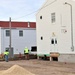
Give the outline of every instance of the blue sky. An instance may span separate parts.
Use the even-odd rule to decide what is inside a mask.
[[[34,21],[32,22],[36,21],[36,14],[37,12],[34,13],[28,16],[28,14],[29,14],[39,9],[45,1],[46,0],[0,0],[0,20],[3,21],[8,21],[10,16],[13,22],[14,21]],[[26,15],[27,15],[27,16],[26,17]]]

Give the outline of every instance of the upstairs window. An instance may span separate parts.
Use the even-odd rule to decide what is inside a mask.
[[[6,30],[6,36],[10,36],[10,30]]]
[[[41,35],[41,40],[43,40],[43,37]]]
[[[20,30],[19,32],[19,36],[22,37],[23,35],[23,30]]]
[[[40,19],[42,19],[42,16],[40,16]]]
[[[55,23],[55,19],[56,21],[55,17],[55,13],[51,13],[51,23]]]
[[[37,47],[36,46],[32,46],[34,47],[31,47],[31,50],[32,52],[37,51]]]

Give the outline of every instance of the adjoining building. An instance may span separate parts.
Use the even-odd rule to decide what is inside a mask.
[[[52,58],[49,60],[56,58],[57,56],[57,60],[63,62],[75,62],[75,1],[73,0],[46,0],[46,1],[39,11],[38,11],[36,16],[37,20],[36,18],[37,38],[37,53],[38,57],[42,57],[43,56]]]
[[[11,54],[12,52],[11,56],[13,56],[15,53],[15,55],[20,53],[23,54],[24,54],[24,48],[27,47],[28,47],[30,51],[32,46],[36,46],[36,23],[34,22],[11,22]],[[7,21],[0,21],[0,54],[2,54],[7,48],[9,51],[10,39],[10,29],[9,22]]]

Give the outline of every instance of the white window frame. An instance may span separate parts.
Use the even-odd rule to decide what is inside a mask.
[[[56,19],[56,15],[54,11],[52,14],[51,12],[51,23],[55,23]]]

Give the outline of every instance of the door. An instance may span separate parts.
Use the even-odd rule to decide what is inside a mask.
[[[57,42],[58,44],[57,39],[56,37],[52,37],[51,40],[50,48],[50,52],[58,52],[57,47]]]

